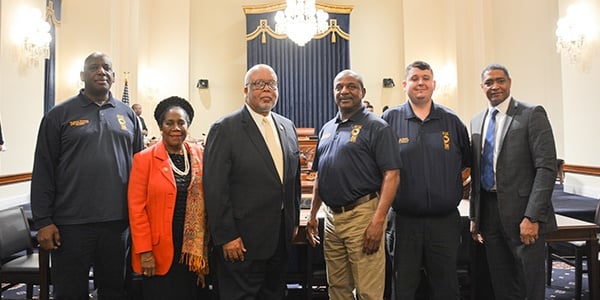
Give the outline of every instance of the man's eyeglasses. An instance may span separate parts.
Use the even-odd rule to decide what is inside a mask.
[[[264,86],[268,86],[273,90],[277,90],[277,81],[273,80],[269,81],[266,81],[259,80],[246,84],[252,86],[252,89],[255,90],[262,90],[266,87]]]

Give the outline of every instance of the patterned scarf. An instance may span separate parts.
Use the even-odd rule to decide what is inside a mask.
[[[202,152],[196,147],[189,147],[187,143],[183,145],[190,150],[191,166],[192,176],[188,190],[184,226],[184,230],[182,250],[182,255],[180,259],[180,263],[184,263],[188,265],[189,270],[195,272],[198,277],[198,282],[203,288],[205,285],[205,275],[209,273],[208,256],[208,248],[209,234],[207,230],[207,222],[204,198],[202,178]]]

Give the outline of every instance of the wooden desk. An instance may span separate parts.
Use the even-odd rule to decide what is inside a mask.
[[[556,215],[558,226],[558,230],[548,234],[546,240],[547,242],[568,241],[585,241],[590,253],[587,253],[588,261],[588,275],[590,294],[590,299],[597,299],[600,294],[599,284],[600,284],[598,277],[599,273],[598,256],[598,235],[599,226],[593,223],[587,222],[572,218],[560,215]]]
[[[314,183],[314,180],[302,180],[301,183],[301,190],[302,194],[310,194],[312,198],[312,196]]]

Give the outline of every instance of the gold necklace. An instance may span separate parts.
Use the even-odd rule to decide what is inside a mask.
[[[172,169],[175,173],[181,176],[185,176],[188,175],[190,168],[189,158],[188,157],[186,148],[183,144],[182,146],[183,150],[184,162],[184,170],[182,171],[174,164],[170,156],[169,157],[169,162]]]

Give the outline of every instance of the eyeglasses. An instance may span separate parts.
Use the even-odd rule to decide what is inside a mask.
[[[246,84],[252,86],[253,90],[262,90],[266,87],[264,86],[268,86],[272,89],[270,90],[277,90],[277,81],[273,80],[269,81],[266,81],[259,80]]]

